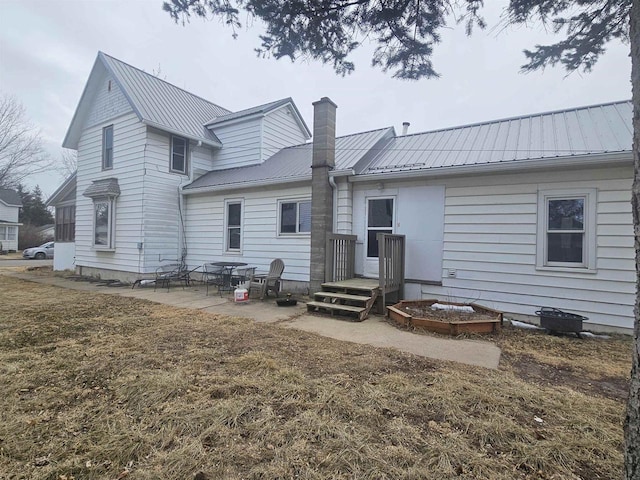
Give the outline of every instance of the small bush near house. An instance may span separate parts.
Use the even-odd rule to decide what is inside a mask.
[[[570,338],[510,331],[494,337],[506,353],[498,371],[430,360],[392,350],[342,342],[299,331],[118,296],[59,289],[0,275],[0,470],[0,478],[15,479],[307,479],[417,480],[422,479],[563,480],[620,478],[622,473],[622,429],[631,344],[629,337],[604,340]]]
[[[18,236],[18,246],[19,250],[24,250],[24,249],[38,246],[44,243],[49,240],[45,237],[38,231],[38,227],[30,224],[24,224],[19,227]]]

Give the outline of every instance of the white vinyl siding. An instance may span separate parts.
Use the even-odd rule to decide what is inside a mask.
[[[633,233],[630,200],[632,169],[610,168],[564,172],[527,174],[480,176],[470,179],[452,179],[447,181],[445,211],[442,286],[422,285],[422,298],[445,298],[462,301],[473,301],[514,314],[532,316],[540,306],[555,307],[589,316],[588,323],[627,328],[632,327],[635,284]],[[592,191],[597,188],[595,243],[597,272],[577,269],[538,269],[536,262],[538,239],[538,194],[544,190],[569,191]]]
[[[18,222],[19,216],[19,207],[15,206],[9,206],[5,204],[0,199],[0,220],[8,222]]]
[[[270,263],[274,258],[280,258],[285,262],[284,280],[309,282],[310,242],[310,235],[297,235],[279,236],[278,231],[278,210],[280,201],[284,201],[310,197],[311,191],[310,185],[275,189],[249,190],[243,191],[242,253],[234,256],[263,272],[268,271]],[[216,260],[225,260],[230,254],[225,251],[225,201],[234,199],[223,193],[211,194],[185,196],[186,228],[187,248],[188,252],[187,263],[192,267]]]
[[[109,122],[114,125],[114,167],[107,171],[102,171],[102,129],[104,125],[98,125],[84,130],[79,141],[78,156],[76,222],[76,266],[83,266],[133,272],[137,271],[142,262],[136,244],[141,241],[142,221],[142,196],[144,181],[144,165],[143,158],[145,150],[146,128],[138,120],[135,114],[131,113]],[[117,178],[122,194],[116,199],[117,205],[114,220],[115,224],[114,237],[116,241],[116,250],[109,252],[97,251],[93,246],[93,200],[82,195],[92,181],[105,178]],[[166,153],[163,164],[166,172]]]
[[[260,163],[261,159],[261,138],[262,132],[261,119],[257,118],[233,123],[229,125],[214,126],[213,131],[222,143],[224,147],[214,153],[213,164],[213,169],[220,169],[237,167]]]
[[[86,128],[109,122],[113,119],[133,111],[127,99],[111,76],[105,76],[101,82],[93,100],[91,107],[86,119],[85,128]]]
[[[263,123],[263,130],[261,159],[264,160],[270,157],[282,148],[305,143],[307,139],[304,132],[295,117],[291,107],[287,105],[268,113],[264,118]]]

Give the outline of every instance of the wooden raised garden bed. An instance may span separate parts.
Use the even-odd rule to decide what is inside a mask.
[[[392,306],[387,307],[390,318],[400,325],[418,327],[434,332],[443,334],[456,335],[464,333],[488,333],[500,331],[504,313],[472,303],[468,304],[441,301],[434,299],[428,300],[404,300]],[[473,308],[473,313],[444,310],[434,310],[430,307],[435,303],[464,307],[469,306]]]

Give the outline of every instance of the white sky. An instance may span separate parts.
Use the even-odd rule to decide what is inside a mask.
[[[494,29],[506,0],[487,0],[484,14],[490,27],[467,38],[462,25],[443,32],[443,42],[435,48],[434,65],[442,77],[436,80],[402,81],[369,66],[373,48],[368,46],[353,56],[357,72],[346,77],[338,77],[330,66],[318,63],[257,58],[253,50],[259,43],[257,27],[240,30],[238,40],[232,39],[230,30],[216,21],[210,22],[195,19],[184,27],[175,24],[161,8],[162,0],[0,0],[0,91],[13,95],[26,107],[28,117],[40,128],[49,153],[58,159],[62,142],[97,54],[99,50],[150,73],[160,71],[161,78],[234,111],[291,96],[312,129],[312,102],[328,95],[338,106],[337,129],[339,135],[389,126],[400,132],[403,120],[411,122],[410,133],[533,113],[631,98],[629,49],[626,45],[612,43],[591,74],[574,73],[568,76],[560,67],[525,75],[517,72],[525,60],[522,49],[555,40],[540,28]],[[28,186],[40,185],[46,198],[53,193],[63,179],[54,171],[29,179]]]

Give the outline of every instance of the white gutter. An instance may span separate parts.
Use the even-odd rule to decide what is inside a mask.
[[[146,125],[171,134],[192,140],[196,142],[200,142],[207,145],[218,148],[222,148],[223,144],[214,140],[210,140],[185,134],[184,132],[180,132],[176,130],[168,128],[167,127],[148,120],[141,120],[141,124],[142,123]]]
[[[526,160],[514,160],[505,162],[458,166],[439,167],[391,172],[384,172],[355,175],[348,180],[352,182],[359,182],[379,180],[382,175],[386,179],[401,179],[427,177],[452,176],[521,171],[525,169],[544,169],[570,167],[582,167],[620,165],[633,162],[632,152],[621,152],[602,154],[583,155],[570,157]]]

